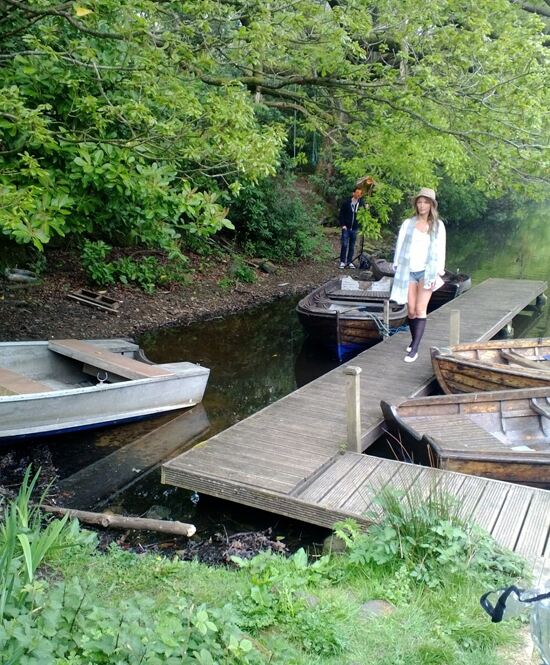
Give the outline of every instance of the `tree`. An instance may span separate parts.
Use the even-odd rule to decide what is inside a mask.
[[[189,0],[185,1],[119,0],[56,4],[45,0],[0,0],[0,130],[1,228],[13,238],[40,246],[55,233],[103,234],[113,239],[170,246],[182,234],[210,234],[227,224],[224,207],[242,186],[275,173],[290,119],[298,116],[303,127],[323,134],[325,148],[351,177],[371,173],[382,183],[376,192],[382,210],[418,185],[434,185],[444,176],[494,194],[518,186],[533,192],[548,182],[548,75],[545,27],[541,14],[510,0],[434,0],[428,8],[418,0]]]

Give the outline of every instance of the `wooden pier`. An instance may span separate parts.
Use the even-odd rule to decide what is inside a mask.
[[[347,436],[345,378],[342,368],[337,368],[163,465],[162,482],[218,497],[327,527],[339,519],[351,517],[364,524],[372,523],[373,499],[385,487],[426,494],[440,490],[459,498],[464,516],[486,528],[502,544],[544,565],[547,557],[550,561],[550,492],[383,459],[346,450]],[[543,281],[489,279],[430,315],[419,358],[413,365],[402,362],[409,336],[398,334],[353,358],[353,365],[361,368],[361,449],[365,449],[383,433],[383,421],[379,405],[381,398],[392,403],[428,392],[433,379],[429,350],[432,345],[445,346],[449,340],[451,311],[460,310],[460,339],[465,342],[490,339],[548,287]]]

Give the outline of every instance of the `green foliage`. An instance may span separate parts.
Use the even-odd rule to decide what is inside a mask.
[[[247,560],[236,558],[237,571],[151,555],[137,555],[112,544],[105,554],[93,553],[90,546],[96,537],[79,530],[77,523],[66,524],[57,535],[38,519],[29,501],[34,486],[27,475],[18,499],[6,508],[0,547],[0,575],[5,571],[4,551],[9,550],[15,576],[1,579],[5,607],[0,624],[3,663],[14,665],[80,665],[110,663],[233,665],[342,665],[361,662],[370,665],[495,665],[515,662],[509,646],[515,638],[512,624],[492,625],[478,603],[489,577],[473,563],[477,554],[468,548],[452,553],[452,561],[464,557],[473,568],[461,574],[449,572],[439,585],[427,585],[410,574],[414,547],[381,564],[353,553],[363,547],[358,526],[350,522],[338,526],[342,536],[349,540],[350,553],[334,557],[325,556],[310,561],[303,548],[288,558],[266,553]],[[390,499],[386,502],[404,541],[414,532],[417,539],[447,550],[450,538],[431,535],[431,529],[447,519],[449,506],[415,512],[416,526],[401,525],[404,517]],[[369,599],[391,599],[397,607],[390,615],[364,618],[361,605]],[[387,558],[386,547],[377,547],[377,558]],[[22,546],[18,534],[26,533],[30,547]],[[492,555],[498,560],[502,554],[495,548]],[[506,574],[513,569],[501,564]],[[379,545],[388,541],[380,535]]]
[[[339,616],[350,619],[350,609],[333,603],[320,604],[315,597],[308,594],[308,588],[326,585],[331,579],[331,565],[329,557],[322,557],[310,564],[306,553],[302,548],[290,557],[286,558],[269,553],[259,555],[250,560],[232,557],[232,561],[248,572],[251,586],[246,594],[240,594],[240,607],[247,629],[254,631],[276,625],[285,626],[285,631],[295,639],[305,651],[323,656],[330,656],[342,653],[346,646],[346,640],[335,628],[329,617],[333,619]]]
[[[250,284],[255,283],[257,279],[254,269],[246,264],[242,257],[235,256],[233,260],[233,264],[231,268],[231,274],[233,278],[237,281]]]
[[[219,288],[225,291],[229,290],[234,287],[235,283],[234,280],[229,277],[222,277],[218,282],[218,284]]]
[[[422,583],[430,587],[442,586],[452,576],[473,576],[489,584],[505,577],[514,578],[522,575],[524,563],[519,557],[499,547],[488,534],[475,525],[466,524],[459,516],[459,507],[451,497],[437,492],[431,493],[429,498],[423,498],[413,492],[405,495],[394,491],[383,491],[377,500],[383,511],[383,519],[369,528],[368,534],[361,533],[352,519],[336,525],[336,534],[344,540],[350,549],[350,561],[357,565],[373,564],[380,566],[396,567],[403,576],[405,565],[407,574],[415,583]]]
[[[17,498],[8,504],[4,512],[4,517],[0,529],[0,621],[6,617],[10,617],[29,604],[35,592],[43,587],[36,575],[37,569],[60,548],[79,543],[89,542],[86,536],[80,537],[76,522],[69,524],[67,516],[59,520],[53,520],[44,526],[42,514],[39,508],[31,505],[31,499],[38,480],[39,472],[31,480],[29,467],[26,472]],[[38,500],[39,504],[43,502],[46,491]]]
[[[448,226],[452,226],[456,228],[465,227],[478,223],[484,216],[487,210],[489,203],[488,197],[480,192],[474,189],[471,183],[465,183],[459,184],[453,183],[448,180],[443,180],[439,186],[438,197],[441,203],[440,210],[440,214]]]
[[[114,284],[115,280],[112,265],[107,262],[107,258],[112,248],[106,243],[102,241],[84,241],[81,254],[83,267],[90,279],[98,285],[103,286]]]
[[[304,0],[267,6],[257,2],[205,0],[195,1],[111,0],[52,8],[41,0],[10,3],[0,31],[3,46],[0,73],[0,231],[13,241],[41,249],[53,238],[70,235],[99,237],[112,244],[168,248],[206,238],[231,225],[225,207],[242,208],[245,228],[250,220],[260,225],[258,239],[253,228],[239,230],[252,251],[276,259],[312,255],[319,240],[287,198],[269,201],[265,211],[254,189],[276,173],[286,142],[291,138],[294,165],[303,163],[307,137],[323,136],[321,161],[336,165],[351,181],[369,172],[381,183],[372,218],[365,219],[366,231],[376,236],[376,225],[386,220],[385,208],[422,186],[436,186],[443,178],[491,196],[516,188],[538,196],[548,183],[548,53],[543,20],[509,0],[481,0],[475,4],[448,0],[432,0],[428,14],[422,2],[364,0],[333,3]],[[241,191],[253,201],[239,201]]]
[[[157,285],[166,283],[170,281],[182,281],[185,277],[185,258],[178,253],[174,254],[172,259],[163,264],[154,256],[145,256],[138,261],[129,257],[124,257],[111,261],[106,260],[112,250],[111,246],[102,241],[91,241],[85,240],[82,249],[82,264],[90,280],[101,286],[108,286],[116,283],[129,284],[134,284],[147,293],[153,293]]]
[[[381,224],[379,220],[375,219],[370,209],[363,207],[358,210],[357,216],[364,238],[370,240],[377,240],[381,238]]]
[[[98,600],[97,589],[90,585],[83,587],[79,579],[74,578],[66,582],[36,587],[32,596],[32,603],[11,614],[10,621],[0,626],[0,641],[3,645],[4,662],[46,663],[53,662],[69,665],[141,663],[151,665],[185,662],[210,665],[221,662],[231,665],[259,664],[263,661],[253,643],[236,627],[234,610],[228,605],[219,609],[191,605],[185,598],[175,596],[169,604],[161,604],[141,594],[134,594],[107,607]]]
[[[295,261],[324,251],[324,241],[318,222],[318,206],[307,206],[295,190],[295,180],[289,175],[276,179],[265,179],[258,184],[244,187],[231,207],[231,216],[236,228],[236,237],[248,254],[277,261]]]

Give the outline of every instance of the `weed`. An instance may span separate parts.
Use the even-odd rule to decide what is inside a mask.
[[[498,546],[488,534],[475,525],[466,524],[459,516],[459,508],[454,499],[440,492],[434,491],[426,498],[415,492],[409,492],[405,495],[394,491],[383,491],[376,499],[383,511],[383,518],[364,534],[351,519],[336,525],[336,534],[344,540],[350,549],[350,562],[361,565],[372,564],[393,568],[404,564],[412,580],[434,587],[440,586],[453,575],[480,576],[490,584],[497,577],[520,577],[524,571],[524,564],[520,558]]]

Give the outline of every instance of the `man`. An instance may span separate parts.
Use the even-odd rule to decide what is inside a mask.
[[[342,230],[341,237],[341,242],[340,261],[339,268],[343,270],[346,266],[354,270],[353,257],[357,233],[359,229],[359,224],[357,218],[357,214],[359,207],[364,205],[363,192],[361,188],[355,187],[351,197],[344,200],[340,208],[339,215],[339,222]]]

